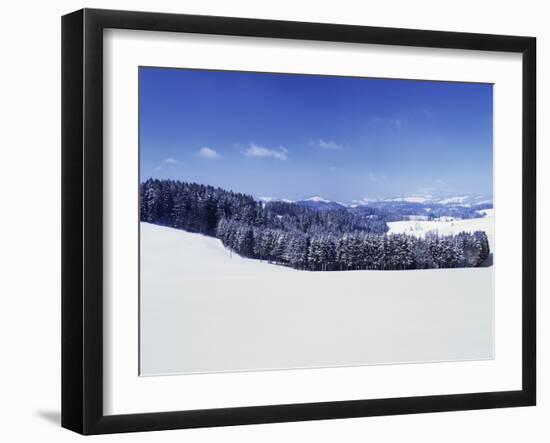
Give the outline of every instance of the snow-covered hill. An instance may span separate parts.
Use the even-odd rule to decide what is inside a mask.
[[[487,235],[491,252],[494,252],[494,209],[479,211],[486,215],[481,218],[450,221],[414,221],[414,220],[390,222],[388,224],[390,233],[405,233],[410,235],[414,235],[418,237],[422,237],[428,232],[433,231],[443,235],[455,234],[461,232],[467,232],[484,231]]]
[[[302,201],[316,202],[329,203],[330,203],[330,200],[328,200],[322,197],[318,196],[312,196],[314,197],[310,197]]]
[[[303,200],[295,202],[300,205],[320,210],[329,210],[342,209],[347,206],[339,202],[331,201],[322,197],[318,196],[314,196]]]
[[[294,203],[294,201],[289,199],[273,197],[265,196],[261,196],[257,199],[265,203],[275,202]]]
[[[231,254],[217,239],[174,229],[141,223],[140,261],[141,369],[143,375],[358,365],[426,361],[444,361],[493,358],[493,268],[478,268],[413,271],[369,271],[313,272],[295,270]]]

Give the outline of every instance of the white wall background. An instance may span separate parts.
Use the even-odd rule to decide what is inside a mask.
[[[133,0],[87,1],[54,0],[50,2],[6,2],[2,7],[0,86],[0,350],[0,438],[4,441],[74,441],[84,438],[59,427],[60,401],[60,16],[82,7],[110,8],[327,22],[381,26],[537,36],[538,42],[539,227],[548,221],[549,200],[541,197],[550,194],[547,180],[542,179],[543,171],[550,174],[549,156],[541,156],[546,122],[550,121],[550,111],[544,109],[550,102],[550,94],[541,80],[550,75],[550,31],[545,3],[536,0],[486,2],[463,0],[459,2],[393,0],[389,2],[360,2],[349,0],[334,2],[283,0],[266,2],[242,0],[207,0],[182,2]],[[192,442],[323,441],[419,441],[423,442],[516,441],[543,442],[550,437],[550,386],[544,374],[550,371],[549,352],[544,349],[550,341],[550,327],[545,320],[550,313],[545,294],[550,283],[547,271],[539,280],[539,406],[525,408],[356,419],[135,434],[95,437],[94,441],[118,441],[155,442],[187,440]],[[539,235],[539,275],[544,273],[548,263],[548,235]]]

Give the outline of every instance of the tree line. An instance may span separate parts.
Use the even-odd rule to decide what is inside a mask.
[[[255,200],[252,196],[206,185],[170,180],[149,179],[140,185],[140,219],[144,221],[214,236],[219,222],[223,218],[259,228],[279,229],[285,231],[297,231],[308,234],[325,233],[341,234],[355,231],[382,234],[388,231],[387,223],[369,212],[355,213],[344,208],[336,210],[322,211],[296,204],[276,201],[266,203]]]
[[[303,270],[319,271],[368,270],[400,270],[473,267],[480,266],[489,256],[489,247],[486,234],[481,231],[472,233],[462,232],[456,235],[440,236],[434,233],[428,233],[425,238],[418,238],[404,234],[389,234],[384,235],[361,232],[353,232],[340,235],[334,234],[316,234],[310,235],[295,231],[285,231],[277,229],[262,229],[224,218],[220,221],[216,235],[226,247],[242,256],[267,261]]]
[[[362,211],[358,213],[347,209],[318,210],[293,203],[278,202],[260,203],[251,196],[205,185],[169,180],[148,180],[140,185],[140,220],[218,237],[226,247],[244,257],[262,260],[303,270],[318,271],[363,270],[397,270],[471,267],[480,266],[487,258],[490,252],[486,234],[480,231],[472,233],[463,232],[456,235],[440,236],[430,232],[423,238],[402,234],[387,234],[388,227],[385,221],[379,219],[375,212]]]

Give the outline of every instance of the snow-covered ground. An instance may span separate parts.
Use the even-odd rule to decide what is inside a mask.
[[[493,358],[493,268],[410,271],[369,271],[313,272],[295,270],[230,254],[217,239],[168,228],[141,223],[141,291],[140,296],[141,370],[143,375],[317,367]]]
[[[405,221],[389,222],[390,233],[405,233],[410,235],[414,235],[418,237],[423,237],[428,231],[434,231],[444,235],[455,234],[463,231],[465,232],[484,231],[488,238],[491,252],[494,252],[494,209],[485,209],[477,212],[486,213],[485,217],[470,219],[450,221],[427,221],[411,220]]]

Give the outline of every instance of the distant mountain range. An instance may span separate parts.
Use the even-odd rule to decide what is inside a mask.
[[[366,198],[359,200],[355,200],[350,203],[346,203],[330,200],[320,196],[314,196],[300,200],[295,201],[287,199],[271,197],[261,197],[258,199],[266,203],[277,201],[289,203],[294,203],[313,208],[329,210],[344,208],[353,208],[363,206],[368,206],[379,207],[412,204],[416,204],[426,206],[435,206],[439,205],[469,207],[480,205],[485,205],[492,206],[493,200],[481,195],[466,195],[439,197],[435,197],[431,195],[411,195],[379,199],[374,199]]]
[[[405,203],[433,205],[445,205],[469,207],[471,206],[487,204],[492,205],[493,201],[485,196],[479,195],[463,195],[455,196],[435,197],[431,195],[412,195],[410,196],[405,196],[381,199],[366,199],[353,201],[351,206],[368,205],[379,205],[385,203]]]

